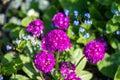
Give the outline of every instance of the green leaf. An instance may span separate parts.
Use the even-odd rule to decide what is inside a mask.
[[[15,72],[16,72],[16,71],[21,69],[23,65],[21,60],[18,55],[13,52],[8,52],[10,53],[5,54],[1,61],[3,65],[2,66],[1,72],[7,75],[9,75]]]
[[[25,27],[27,27],[30,22],[36,19],[36,17],[30,16],[31,17],[26,17],[21,21],[21,25]]]
[[[81,79],[82,80],[91,80],[92,76],[93,76],[92,73],[91,73],[87,71],[79,71],[79,73],[76,72],[77,76],[78,74]]]
[[[114,38],[110,40],[110,44],[112,48],[117,49],[119,48],[120,44],[118,40],[119,39]]]
[[[76,10],[80,13],[83,13],[83,11],[87,6],[87,0],[82,1],[84,0],[59,0],[60,3],[64,9],[68,9],[70,12],[71,15],[75,9]]]
[[[9,31],[19,26],[17,25],[12,23],[8,23],[6,24],[1,28],[5,31]]]
[[[79,30],[75,27],[71,25],[68,27],[67,34],[70,39],[76,40],[74,39],[78,37],[78,35],[77,37],[78,31]],[[72,32],[74,32],[74,35],[72,35]]]
[[[112,22],[115,23],[120,23],[120,16],[115,16],[112,18]]]
[[[21,29],[19,32],[19,37],[20,39],[22,35],[26,33],[26,29]]]
[[[17,51],[22,52],[26,46],[26,43],[28,43],[24,40],[22,40],[18,45],[16,49]]]
[[[93,4],[90,8],[89,6],[89,12],[90,10],[91,17],[97,20],[103,20],[103,16],[101,14],[96,8]]]
[[[22,29],[18,26],[15,27],[15,28],[10,31],[10,35],[13,39],[14,38],[18,37],[20,29]]]
[[[70,59],[72,63],[73,63],[76,65],[79,62],[80,59],[82,59],[81,62],[78,64],[78,66],[76,67],[76,71],[80,71],[83,70],[87,62],[86,58],[83,58],[84,55],[83,55],[83,52],[82,49],[79,48],[74,51],[74,53],[71,53],[71,58]],[[83,58],[83,59],[82,58]]]
[[[22,69],[31,79],[36,79],[36,78],[38,74],[34,67],[32,63],[25,63]]]
[[[114,31],[118,30],[119,26],[118,24],[113,24],[112,21],[108,21],[106,25],[106,31],[108,34],[111,33],[116,32]]]
[[[22,54],[20,56],[21,61],[22,59],[23,64],[28,63],[31,61],[30,57],[26,56]]]
[[[42,18],[43,18],[43,20],[45,27],[44,33],[46,33],[50,31],[51,29],[50,25],[51,26],[53,16],[57,13],[57,10],[55,6],[50,6],[46,12],[45,10],[45,12]]]
[[[101,61],[97,63],[97,66],[100,72],[106,76],[109,77],[114,78],[114,76],[118,66],[119,66],[120,62],[120,56],[119,51],[116,51],[116,53],[112,55],[108,55],[106,52],[105,58]]]
[[[16,75],[12,75],[10,79],[11,80],[31,80],[29,78],[23,75],[19,74],[14,74]]]
[[[82,23],[80,26],[88,30],[90,29],[90,26],[86,24]]]
[[[16,56],[15,52],[8,52],[10,53],[6,53],[2,59],[1,62],[4,64],[11,62],[12,62],[12,61]]]
[[[117,70],[115,75],[114,80],[120,80],[120,65]]]
[[[112,2],[112,0],[95,0],[97,1],[101,4],[107,6],[109,6]]]

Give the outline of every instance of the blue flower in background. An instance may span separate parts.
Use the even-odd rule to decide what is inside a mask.
[[[120,30],[118,30],[117,32],[116,30],[116,35],[120,35]]]
[[[113,7],[111,10],[112,13],[115,13],[115,9]]]
[[[106,30],[104,28],[103,33],[106,34]]]
[[[53,23],[51,23],[50,26],[51,28],[55,28]]]
[[[7,44],[6,49],[7,51],[12,49],[12,46],[8,45]]]
[[[89,38],[90,36],[89,32],[88,34],[87,32],[84,36],[84,38]]]
[[[40,45],[38,43],[37,48],[37,50],[40,50]]]
[[[90,20],[85,20],[84,23],[90,25],[92,25],[92,21]]]
[[[64,13],[67,17],[69,13],[69,11],[70,10],[66,9],[65,8]]]
[[[15,40],[16,44],[18,44],[22,41],[17,39],[16,38],[16,42]]]
[[[120,16],[120,14],[118,10],[115,11],[116,16]]]
[[[0,76],[0,80],[4,80],[3,76]]]
[[[77,17],[78,15],[78,11],[75,10],[74,12],[74,16]]]
[[[72,32],[72,36],[73,35],[76,33]]]
[[[81,27],[80,26],[79,31],[83,33],[85,30],[85,29]]]
[[[78,26],[79,25],[79,21],[77,20],[75,20],[73,21],[74,25]]]
[[[84,16],[88,18],[91,18],[90,13],[85,13]]]

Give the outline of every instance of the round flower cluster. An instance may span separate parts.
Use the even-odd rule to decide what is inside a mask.
[[[101,43],[97,41],[92,41],[88,43],[87,43],[84,49],[84,53],[89,62],[95,64],[96,63],[104,58],[105,50],[104,45]]]
[[[64,79],[65,80],[82,80],[78,77],[77,76],[75,72],[75,68],[76,69],[75,65],[70,62],[62,62],[60,68],[61,73]]]
[[[54,55],[46,52],[41,52],[37,54],[35,59],[34,62],[35,65],[38,70],[44,72],[49,72],[53,69],[55,64],[55,60]]]
[[[53,30],[51,31],[47,34],[45,38],[42,39],[42,48],[43,50],[47,50],[51,52],[53,52],[57,51],[61,52],[67,49],[67,48],[71,48],[72,46],[70,42],[70,40],[66,33],[64,31],[60,30]]]
[[[70,22],[69,17],[60,12],[56,14],[55,14],[52,20],[52,21],[55,26],[56,27],[64,30],[68,29],[69,24]]]
[[[99,37],[95,40],[101,42],[104,46],[105,47],[105,51],[109,50],[108,49],[108,44],[106,38],[102,36]]]
[[[27,26],[27,31],[33,35],[35,37],[36,37],[40,36],[43,32],[44,26],[42,21],[38,19],[33,21]]]

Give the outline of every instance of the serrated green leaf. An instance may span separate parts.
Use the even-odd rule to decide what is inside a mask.
[[[91,80],[92,76],[93,76],[92,73],[91,73],[87,71],[83,71],[85,70],[81,71],[79,73],[75,73],[77,74],[77,76],[78,74],[81,79],[82,80]]]
[[[21,25],[25,27],[27,27],[30,22],[36,19],[36,17],[30,16],[31,17],[26,17],[21,21]]]
[[[31,80],[29,78],[23,75],[19,74],[14,74],[16,75],[12,75],[10,79],[11,80]]]
[[[114,80],[120,80],[120,65],[117,70],[115,75]]]

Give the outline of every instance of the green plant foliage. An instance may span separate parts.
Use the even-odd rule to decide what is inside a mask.
[[[77,77],[79,77],[83,80],[107,80],[108,78],[111,80],[120,80],[120,0],[66,0],[1,0],[0,3],[0,80],[1,80],[2,77],[7,80],[44,80],[43,76],[47,78],[49,79],[47,80],[64,80],[64,77],[61,75],[62,71],[58,68],[60,68],[61,62],[72,62],[76,67],[75,73],[77,74]],[[63,17],[58,17],[58,21],[55,22],[61,21],[59,22],[61,23],[56,23],[60,25],[65,24],[63,25],[69,24],[69,25],[68,29],[64,30],[63,30],[68,36],[72,45],[72,47],[62,52],[58,50],[54,52],[46,51],[48,50],[43,50],[42,41],[45,36],[52,30],[56,29],[61,30],[61,29],[56,26],[54,26],[52,19],[58,12],[65,14],[64,16],[68,16],[70,20],[70,23],[67,23],[68,19],[63,19]],[[96,64],[90,64],[84,54],[84,48],[87,43],[94,40],[98,40],[96,39],[101,36],[106,38],[107,43],[102,40],[101,40],[104,46],[108,48],[106,51],[104,59],[99,62]],[[34,65],[35,57],[36,59],[36,54],[40,53],[40,52],[44,51],[48,52],[53,55],[57,59],[54,67],[51,71],[47,73],[40,71],[36,69],[36,65]],[[42,32],[40,29],[40,25],[35,25],[31,26],[31,31],[34,31],[32,32],[27,32],[27,27],[29,23],[35,20],[39,19],[43,22],[44,26],[44,30]],[[58,44],[54,43],[55,42],[57,41],[57,38],[56,39],[52,39],[53,43],[48,43],[51,44],[55,44],[56,46],[60,46]],[[36,37],[31,36],[34,32],[35,35],[36,33]],[[42,66],[50,65],[49,64],[49,62]],[[59,36],[55,36],[61,39],[63,39]],[[44,33],[40,35],[39,32]],[[61,53],[58,56],[57,53]],[[95,50],[97,51],[92,51],[95,52],[100,50]],[[53,37],[51,35],[50,38],[52,38]],[[50,47],[52,46],[47,46]]]
[[[110,55],[109,55],[106,53],[105,57],[102,61],[97,64],[97,66],[100,71],[101,72],[103,72],[101,73],[109,77],[113,78],[117,69],[118,65],[119,67],[120,61],[120,57],[119,59],[120,55],[119,52],[114,53],[116,54]],[[109,74],[108,75],[108,73],[109,73]]]
[[[20,52],[22,52],[26,46],[26,43],[28,43],[24,40],[23,39],[17,47],[16,50]]]
[[[83,58],[84,54],[83,56],[83,52],[82,49],[78,49],[74,50],[74,54],[73,52],[70,59],[72,62],[73,63],[76,65],[77,64],[79,65],[76,67],[76,72],[79,71],[83,70],[85,66],[87,61],[86,58],[82,59]],[[81,61],[79,64],[78,63],[81,58],[82,60]]]
[[[91,80],[92,76],[93,76],[92,73],[91,73],[87,71],[83,71],[85,70],[81,71],[80,71],[76,73],[80,76],[81,80]]]
[[[29,78],[23,75],[19,74],[15,74],[11,76],[10,80],[31,80]]]
[[[21,60],[18,55],[13,52],[10,52],[5,55],[4,56],[1,61],[3,64],[1,69],[1,73],[2,72],[7,75],[9,75],[13,73],[17,72],[17,70],[20,70],[22,68],[23,64]]]
[[[119,66],[115,74],[114,80],[120,80],[120,66]]]
[[[45,12],[42,18],[43,18],[44,23],[45,27],[44,33],[45,32],[46,33],[50,31],[51,30],[51,26],[50,28],[52,21],[52,17],[53,19],[54,13],[55,15],[58,11],[55,6],[50,6],[46,12],[45,10]]]
[[[21,21],[21,25],[24,27],[27,27],[30,22],[36,19],[36,17],[32,16],[30,17],[26,17]]]

